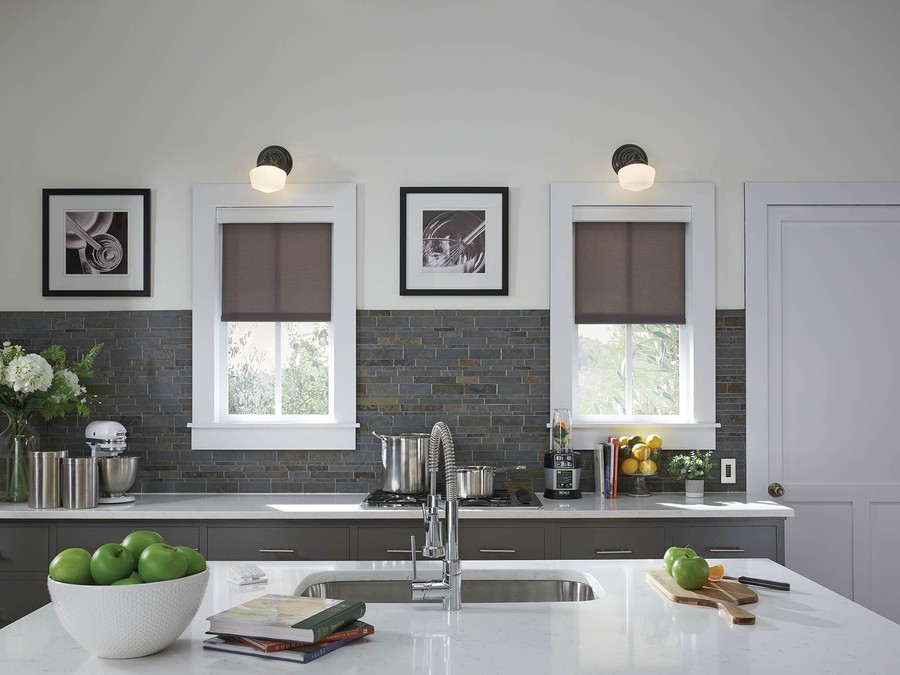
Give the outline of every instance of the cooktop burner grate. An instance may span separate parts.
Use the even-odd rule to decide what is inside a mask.
[[[535,494],[525,490],[517,490],[515,496],[511,496],[507,489],[497,489],[489,498],[466,498],[459,501],[460,507],[514,507],[539,508],[543,506]],[[361,506],[368,508],[414,507],[427,502],[428,492],[409,494],[402,494],[389,492],[382,490],[376,490],[368,494]]]

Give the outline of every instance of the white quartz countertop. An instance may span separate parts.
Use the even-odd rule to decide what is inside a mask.
[[[360,508],[364,493],[310,494],[205,494],[138,494],[134,503],[101,505],[92,509],[31,509],[24,503],[0,503],[0,520],[80,520],[84,519],[111,520],[157,519],[168,520],[256,520],[421,519],[420,508]],[[648,497],[620,496],[613,500],[600,498],[594,493],[586,493],[582,499],[566,501],[539,498],[544,508],[503,507],[461,508],[461,519],[599,519],[644,518],[728,518],[791,517],[793,510],[767,497],[755,497],[742,493],[709,493],[702,499],[688,499],[682,494],[659,494]]]
[[[766,559],[724,560],[727,573],[788,581],[793,588],[788,593],[758,588],[759,603],[744,606],[757,616],[755,625],[732,625],[714,609],[673,603],[647,582],[645,571],[661,568],[661,561],[572,561],[464,562],[463,577],[491,573],[512,578],[574,573],[589,579],[601,597],[593,601],[560,603],[470,604],[451,614],[434,604],[368,604],[364,619],[375,626],[376,633],[305,666],[202,650],[209,615],[265,593],[292,593],[308,575],[392,574],[409,576],[409,563],[377,562],[259,563],[271,580],[264,586],[237,587],[224,580],[229,562],[211,563],[211,579],[202,605],[192,624],[174,644],[156,655],[130,660],[107,660],[90,655],[67,635],[49,604],[0,631],[0,662],[8,673],[88,673],[96,675],[111,673],[181,674],[192,673],[284,673],[308,669],[321,675],[381,675],[388,673],[467,675],[487,673],[539,673],[543,675],[594,673],[770,674],[775,673],[895,673],[900,659],[900,626]]]

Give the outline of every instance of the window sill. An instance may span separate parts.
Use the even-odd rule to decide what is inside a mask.
[[[308,424],[288,423],[275,424],[269,423],[235,423],[203,424],[191,423],[192,449],[201,450],[354,450],[356,446],[356,431],[359,423],[312,423]]]
[[[592,450],[598,442],[606,442],[611,437],[629,436],[637,434],[644,436],[654,433],[659,435],[663,440],[663,449],[708,449],[715,448],[715,432],[721,425],[717,423],[651,422],[573,422],[573,439],[576,450]]]

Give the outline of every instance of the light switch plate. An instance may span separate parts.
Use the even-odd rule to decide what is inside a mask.
[[[721,459],[721,484],[732,484],[736,483],[736,459],[730,458],[732,459]]]

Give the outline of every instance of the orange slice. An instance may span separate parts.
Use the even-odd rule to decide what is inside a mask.
[[[718,581],[722,579],[724,575],[724,569],[723,565],[719,564],[710,567],[709,570],[708,581]]]

